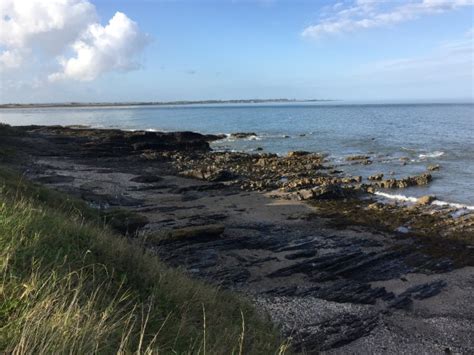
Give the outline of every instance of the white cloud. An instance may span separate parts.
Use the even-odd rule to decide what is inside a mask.
[[[75,54],[72,58],[66,59],[61,59],[62,71],[50,75],[49,79],[53,81],[61,79],[72,79],[84,81],[93,80],[106,71],[126,71],[139,68],[139,64],[136,60],[136,54],[142,51],[147,42],[147,37],[140,32],[136,23],[131,20],[123,13],[117,12],[105,27],[98,24],[94,24],[90,25],[85,33],[72,46]]]
[[[356,31],[356,30],[388,26],[418,18],[424,15],[434,14],[456,9],[462,7],[474,5],[474,0],[429,0],[415,1],[389,2],[385,0],[356,0],[352,6],[347,6],[343,8],[340,6],[330,15],[323,18],[319,23],[305,28],[301,35],[305,37],[318,38],[328,35],[338,34]]]
[[[3,46],[19,48],[32,46],[38,40],[43,40],[46,34],[50,40],[48,46],[53,44],[55,48],[63,47],[69,42],[75,39],[82,30],[89,24],[96,20],[96,14],[94,6],[87,1],[82,0],[2,0],[0,7],[1,23],[0,42]]]
[[[36,0],[1,0],[0,5],[0,46],[5,48],[1,53],[0,69],[6,70],[20,67],[31,54],[33,48],[42,52],[47,55],[56,55],[65,49],[69,43],[75,39],[88,25],[96,20],[95,7],[87,1],[79,0],[50,0],[46,1]]]
[[[474,48],[472,44],[472,38],[469,31],[457,39],[443,42],[441,43],[429,53],[423,56],[391,59],[368,64],[361,74],[361,76],[379,78],[387,82],[393,83],[402,82],[415,82],[428,84],[435,83],[447,83],[455,77],[463,80],[462,82],[472,83],[474,73],[472,65],[472,59],[474,56]],[[472,97],[472,90],[470,94]]]
[[[21,52],[17,50],[13,49],[14,50],[4,50],[4,51],[0,53],[0,71],[3,71],[20,67],[22,64],[23,60],[23,56]]]
[[[139,68],[136,58],[145,45],[145,35],[141,33],[136,23],[129,19],[125,14],[117,12],[105,28],[97,22],[98,17],[95,6],[87,0],[0,0],[0,70],[4,72],[32,65],[35,59],[39,58],[43,68],[49,71],[56,64],[62,70],[48,76],[53,79],[93,80],[106,71],[116,70],[123,71]],[[74,57],[66,57],[73,49]]]

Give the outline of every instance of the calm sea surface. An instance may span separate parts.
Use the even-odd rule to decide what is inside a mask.
[[[334,164],[342,164],[341,169],[350,174],[359,174],[365,177],[372,173],[381,172],[398,177],[424,172],[429,164],[440,164],[441,170],[433,174],[435,178],[431,186],[389,191],[392,195],[398,193],[408,196],[419,196],[425,194],[434,194],[441,200],[474,206],[474,104],[350,104],[324,103],[314,104],[213,105],[84,108],[6,109],[0,111],[0,122],[16,125],[40,124],[45,125],[85,125],[101,128],[144,129],[169,131],[178,130],[189,130],[205,133],[255,132],[258,136],[252,139],[240,140],[225,139],[214,144],[214,149],[225,149],[253,151],[260,146],[265,151],[283,154],[291,150],[304,150],[325,153]],[[344,157],[352,154],[364,154],[372,156],[375,162],[369,166],[345,165]],[[400,158],[408,160],[405,166]]]

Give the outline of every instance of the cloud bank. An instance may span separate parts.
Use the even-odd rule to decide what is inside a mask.
[[[350,6],[346,6],[343,2],[338,3],[327,9],[328,13],[317,24],[306,27],[302,32],[302,36],[312,38],[320,38],[328,35],[332,35],[353,32],[358,30],[390,26],[403,22],[413,20],[425,15],[440,13],[457,9],[462,7],[474,5],[474,0],[425,0],[419,1],[409,0],[400,2],[383,0],[357,0]]]
[[[98,16],[94,5],[85,0],[2,0],[0,4],[0,70],[4,72],[10,71],[30,65],[39,57],[46,68],[51,71],[46,75],[50,81],[54,81],[70,79],[84,81],[90,81],[109,71],[127,71],[139,68],[138,57],[148,42],[148,36],[141,32],[137,24],[119,11],[113,16],[105,27],[98,22]]]

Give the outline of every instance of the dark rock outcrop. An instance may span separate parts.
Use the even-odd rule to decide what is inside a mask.
[[[368,177],[368,180],[377,181],[382,180],[384,176],[384,174],[382,173],[377,173],[379,174],[375,174]]]
[[[107,210],[102,213],[103,218],[106,223],[111,227],[121,233],[125,235],[134,235],[138,230],[142,228],[149,223],[148,218],[142,215],[122,209],[110,209],[112,210]]]
[[[373,184],[381,188],[391,189],[396,188],[405,188],[413,186],[417,186],[426,185],[433,179],[430,173],[425,173],[420,175],[414,176],[410,176],[405,178],[399,179],[391,179],[374,182]]]

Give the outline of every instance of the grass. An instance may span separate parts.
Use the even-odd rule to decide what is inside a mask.
[[[8,148],[4,148],[0,147],[0,162],[7,162],[11,161],[15,158],[16,152],[14,149]]]
[[[102,223],[100,216],[83,202],[25,181],[16,174],[0,167],[0,352],[17,354],[36,353],[133,353],[262,354],[283,353],[287,348],[266,318],[255,311],[248,302],[237,295],[191,279],[178,270],[168,268],[142,247],[114,233]]]

